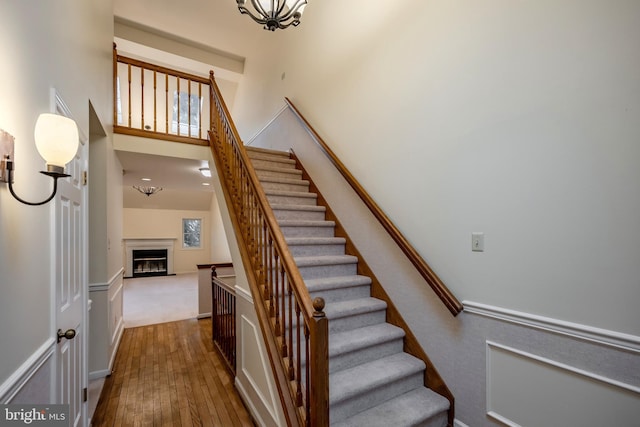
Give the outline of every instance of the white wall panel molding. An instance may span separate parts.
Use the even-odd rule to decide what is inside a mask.
[[[89,289],[89,292],[96,291],[108,291],[110,288],[118,279],[124,272],[124,267],[123,267],[114,275],[112,277],[108,282],[100,283],[91,283],[88,285]]]
[[[561,320],[489,305],[470,301],[463,301],[464,308],[464,312],[468,313],[535,328],[580,339],[640,353],[640,337],[637,336]]]
[[[238,374],[235,382],[239,389],[241,395],[250,408],[252,414],[260,426],[278,425],[278,416],[273,407],[280,402],[275,399],[277,392],[273,387],[273,382],[257,377],[256,373],[266,374],[266,370],[270,368],[268,360],[263,351],[262,346],[258,345],[262,337],[258,327],[246,316],[240,315],[240,336],[242,340],[238,363]],[[257,407],[259,401],[262,408]]]
[[[238,296],[250,303],[253,304],[253,299],[251,294],[246,290],[238,286],[235,286],[236,296]]]
[[[626,425],[625,423],[640,416],[640,387],[525,351],[491,341],[486,341],[486,407],[487,415],[509,426],[517,427],[530,424],[534,419],[543,424],[551,419],[558,421],[559,425],[572,426],[600,425],[607,419],[614,425]],[[546,407],[544,415],[538,411],[540,407]],[[563,402],[554,406],[553,402]]]
[[[53,338],[49,338],[8,378],[0,386],[0,404],[10,403],[12,400],[38,371],[51,357],[54,354],[56,342]]]

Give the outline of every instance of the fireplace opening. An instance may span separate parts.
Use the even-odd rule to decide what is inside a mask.
[[[134,277],[157,276],[165,276],[168,274],[167,265],[167,249],[147,249],[143,250],[132,250],[132,264],[133,268],[132,275]]]

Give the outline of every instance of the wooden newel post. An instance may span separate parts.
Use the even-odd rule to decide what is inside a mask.
[[[310,400],[309,404],[311,417],[307,424],[314,427],[325,427],[329,426],[329,384],[328,380],[329,376],[328,327],[328,320],[324,312],[325,302],[323,298],[317,297],[313,300],[313,305],[314,311],[313,315],[312,342],[314,346],[310,352],[311,362]]]

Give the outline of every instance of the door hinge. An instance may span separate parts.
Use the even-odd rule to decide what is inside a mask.
[[[83,390],[83,402],[87,402],[88,398],[88,390],[89,389],[85,388]]]
[[[83,171],[82,174],[82,184],[86,186],[88,182],[88,173],[87,171]]]

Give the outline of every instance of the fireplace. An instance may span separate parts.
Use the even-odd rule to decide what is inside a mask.
[[[138,239],[123,239],[125,244],[125,278],[147,276],[174,275],[173,259],[174,238],[156,239],[146,238]]]
[[[133,266],[132,275],[133,277],[156,276],[165,276],[168,274],[167,263],[167,249],[144,249],[140,250],[132,250],[132,262]]]

